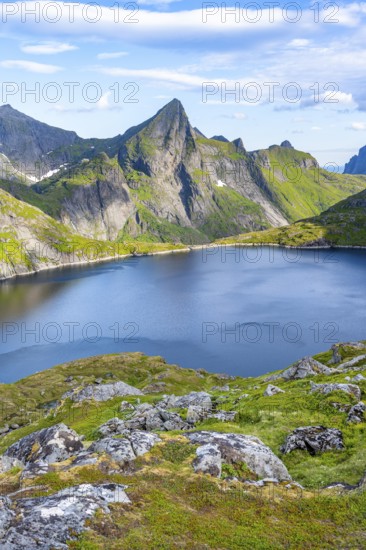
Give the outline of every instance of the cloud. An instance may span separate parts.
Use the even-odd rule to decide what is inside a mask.
[[[76,50],[78,49],[78,47],[67,43],[53,42],[43,42],[45,43],[33,44],[25,44],[20,47],[21,51],[28,54],[45,55],[52,55],[66,52]]]
[[[8,69],[18,69],[33,73],[42,74],[53,74],[59,72],[63,70],[63,68],[58,66],[39,63],[21,60],[5,60],[0,62],[0,67]]]
[[[365,131],[366,129],[366,123],[364,122],[354,122],[350,125],[349,129],[356,131]]]
[[[162,82],[168,84],[181,86],[184,88],[201,88],[206,79],[198,76],[173,70],[156,68],[152,69],[130,69],[117,67],[111,68],[98,67],[97,70],[103,74],[116,77],[124,77],[136,79],[147,79],[151,81]]]
[[[56,105],[50,109],[59,112],[66,112],[87,113],[103,111],[120,111],[124,108],[116,104],[110,103],[111,91],[107,91],[107,92],[103,94],[97,102],[87,107],[70,107],[62,105]]]
[[[318,126],[315,126],[311,127],[311,130],[316,131],[320,131],[321,129],[322,128]]]
[[[103,53],[101,53],[97,55],[97,58],[101,60],[111,59],[115,59],[123,57],[129,55],[129,53],[124,51],[119,51],[121,52],[113,52],[107,53],[109,52]]]
[[[300,48],[306,47],[310,44],[310,40],[306,39],[294,39],[288,43],[288,45],[289,47]]]

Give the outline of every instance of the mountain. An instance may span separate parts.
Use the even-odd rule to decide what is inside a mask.
[[[15,198],[0,188],[0,281],[12,277],[68,264],[86,263],[107,258],[138,252],[143,254],[168,249],[163,245],[121,245],[104,241],[98,241],[81,236],[73,232],[69,228],[47,215],[39,209]],[[175,248],[170,245],[169,249]]]
[[[346,163],[344,170],[344,174],[366,174],[366,145],[359,150],[358,155],[353,156],[348,163]]]
[[[336,204],[318,216],[299,221],[286,227],[260,232],[243,234],[238,236],[220,240],[222,244],[240,243],[245,244],[276,244],[284,246],[306,247],[327,246],[359,246],[366,247],[366,189]]]
[[[243,232],[264,230],[270,227],[278,227],[305,217],[316,215],[338,201],[365,188],[366,182],[362,177],[332,174],[321,169],[311,155],[295,150],[288,140],[260,151],[248,152],[240,138],[230,141],[219,135],[209,139],[191,125],[181,102],[175,98],[146,121],[113,138],[104,140],[79,138],[76,134],[52,128],[26,117],[6,106],[2,109],[9,119],[25,117],[27,132],[39,123],[44,130],[46,137],[54,132],[63,142],[46,155],[48,163],[40,180],[31,185],[25,185],[14,172],[0,186],[20,200],[30,203],[69,227],[73,231],[85,236],[103,240],[200,243]],[[47,148],[40,128],[37,143],[37,158],[45,159],[39,147]],[[22,155],[20,147],[17,153],[7,150],[9,160]]]

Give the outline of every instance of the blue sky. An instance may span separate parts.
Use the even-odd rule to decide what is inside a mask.
[[[258,2],[255,10],[253,2],[204,3],[180,0],[142,0],[136,3],[118,2],[83,3],[37,2],[1,3],[2,23],[0,30],[2,90],[1,101],[50,124],[77,131],[83,137],[107,137],[122,133],[129,127],[149,117],[175,96],[181,100],[192,123],[208,136],[221,133],[231,139],[241,137],[249,151],[289,139],[296,148],[311,152],[322,164],[331,163],[342,165],[366,143],[366,25],[366,3],[304,2]]]

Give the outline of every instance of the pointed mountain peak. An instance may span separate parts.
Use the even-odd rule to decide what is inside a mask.
[[[210,139],[223,142],[227,143],[230,141],[227,138],[222,135],[216,135],[210,138]]]
[[[286,140],[282,142],[280,146],[285,148],[294,149],[294,148],[290,142],[291,141]]]
[[[238,138],[232,141],[232,142],[238,150],[242,151],[246,151],[245,150],[244,144],[241,138]]]

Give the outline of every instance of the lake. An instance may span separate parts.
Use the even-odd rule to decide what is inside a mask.
[[[223,247],[178,254],[131,258],[106,263],[48,271],[0,284],[0,382],[10,382],[61,363],[86,356],[127,351],[141,351],[147,354],[164,356],[168,362],[189,368],[203,368],[212,372],[226,372],[233,375],[254,376],[285,367],[301,357],[328,349],[334,342],[366,339],[365,321],[366,305],[366,250],[292,250],[267,247],[243,248]]]

